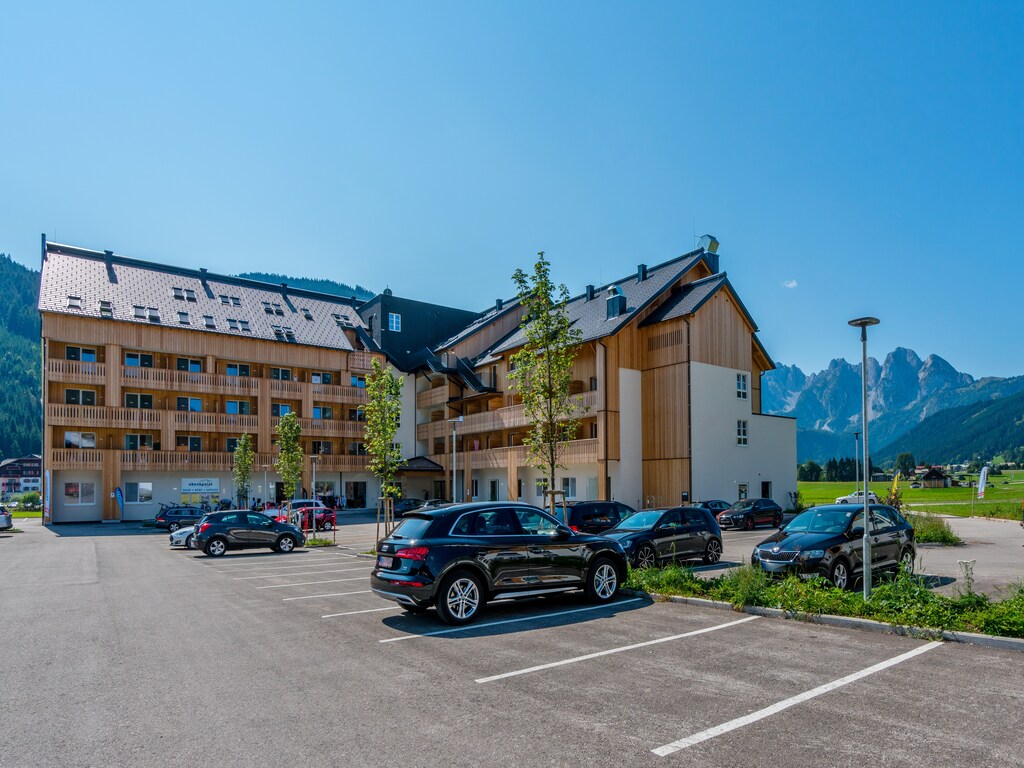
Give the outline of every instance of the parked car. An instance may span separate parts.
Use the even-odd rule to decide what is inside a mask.
[[[309,515],[313,514],[317,530],[333,530],[336,524],[336,511],[327,508],[320,500],[303,499],[301,500],[294,500],[285,505],[275,517],[275,521],[282,522],[293,521],[296,525],[304,530],[311,529]]]
[[[13,515],[11,511],[0,505],[0,530],[9,530],[14,527],[13,520]]]
[[[247,510],[233,510],[207,514],[197,524],[192,544],[194,548],[203,550],[209,556],[220,557],[229,549],[257,548],[268,547],[278,552],[287,553],[306,543],[302,532],[292,524],[279,522],[261,513]]]
[[[421,508],[428,509],[441,508],[452,504],[453,502],[443,499],[431,499],[423,501]]]
[[[838,504],[810,508],[796,517],[782,529],[757,545],[752,552],[752,563],[773,574],[796,573],[803,577],[823,576],[838,587],[851,590],[863,574],[863,547],[864,517],[863,508]],[[898,511],[889,506],[871,505],[869,511],[872,564],[872,571],[891,571],[903,568],[912,573],[916,554],[914,530]]]
[[[575,532],[593,534],[599,534],[617,525],[625,518],[636,513],[632,507],[615,501],[582,501],[569,503],[568,511],[568,526]]]
[[[396,517],[402,517],[405,513],[413,511],[424,506],[425,502],[421,499],[408,498],[397,501],[397,502],[394,506],[394,513]]]
[[[781,507],[771,499],[762,498],[740,500],[718,515],[717,520],[722,528],[742,528],[746,530],[752,530],[755,526],[764,524],[779,527],[783,524],[783,512]]]
[[[707,564],[716,563],[720,560],[722,552],[721,528],[709,510],[699,507],[678,507],[667,510],[643,510],[627,518],[603,535],[620,543],[635,567],[646,568],[679,560],[700,559]]]
[[[835,503],[840,504],[845,504],[850,503],[863,505],[863,490],[857,490],[850,494],[836,498]],[[879,500],[874,492],[869,490],[868,493],[868,504],[878,504]]]
[[[163,508],[157,515],[154,522],[156,528],[165,528],[173,532],[184,526],[195,525],[207,512],[198,506],[176,505]]]
[[[169,537],[170,547],[182,547],[186,549],[190,549],[193,541],[196,526],[188,526],[179,528],[171,533]]]
[[[728,509],[731,505],[728,501],[720,500],[707,500],[695,502],[691,506],[707,509],[711,511],[712,515],[717,517],[719,513]]]
[[[434,605],[442,621],[459,626],[473,621],[487,602],[545,595],[582,589],[593,602],[604,603],[614,598],[627,572],[626,556],[620,544],[607,538],[575,533],[539,508],[516,502],[480,502],[417,510],[406,515],[391,534],[377,543],[378,558],[370,577],[371,589],[380,596],[398,603],[409,612],[421,612]]]

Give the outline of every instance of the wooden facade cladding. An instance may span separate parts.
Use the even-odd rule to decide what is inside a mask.
[[[457,453],[456,459],[457,469],[461,471],[468,466],[471,470],[476,469],[519,467],[526,467],[527,451],[525,446],[495,448],[475,450],[465,450]],[[567,464],[591,464],[597,462],[597,439],[584,439],[564,442],[560,444],[562,451],[562,461]],[[428,458],[440,465],[450,472],[451,466],[451,453],[431,454]]]
[[[642,412],[642,447],[644,460],[673,459],[688,458],[690,449],[688,403],[685,394],[688,390],[688,367],[684,363],[642,371],[641,378],[642,401],[644,405]]]
[[[51,449],[47,468],[55,470],[94,470],[105,469],[110,462],[120,471],[200,471],[229,472],[233,470],[233,454],[217,452],[135,451],[92,449]],[[362,472],[366,470],[367,456],[329,455],[317,456],[317,472]],[[273,470],[275,453],[256,453],[254,457],[254,471]],[[307,465],[312,458],[307,456]]]
[[[445,384],[418,393],[416,399],[416,407],[420,409],[425,409],[432,408],[446,404],[449,399],[449,386]]]
[[[451,347],[445,350],[461,357],[474,358],[494,346],[501,340],[518,328],[525,312],[525,306],[519,305],[509,311],[501,318],[485,326],[475,333]]]
[[[754,329],[749,325],[731,293],[723,289],[710,298],[691,319],[691,330],[690,347],[692,360],[713,365],[753,372],[752,348],[752,336]]]
[[[529,425],[522,404],[464,416],[464,421],[458,424],[457,431],[459,436],[527,427]],[[423,440],[450,435],[452,426],[445,421],[417,425],[417,439]],[[577,396],[579,400],[579,407],[576,414],[580,417],[593,414],[597,399],[596,392],[586,392]]]

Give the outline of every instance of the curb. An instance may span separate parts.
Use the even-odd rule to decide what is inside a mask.
[[[789,619],[838,628],[850,629],[903,636],[926,640],[942,640],[991,648],[1024,652],[1024,639],[994,636],[967,632],[960,632],[890,624],[867,619],[820,614],[810,614],[773,608],[746,606],[738,608],[729,603],[701,598],[666,595],[624,589],[620,592],[647,597],[654,600],[686,604],[702,607],[743,613],[771,618]]]

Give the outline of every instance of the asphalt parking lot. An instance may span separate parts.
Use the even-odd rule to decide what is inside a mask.
[[[896,765],[959,766],[1024,765],[1020,734],[1024,725],[1024,660],[1016,653],[815,626],[624,596],[610,606],[594,607],[575,595],[491,606],[469,628],[447,628],[431,613],[415,617],[368,592],[370,561],[357,555],[373,543],[373,525],[354,519],[337,531],[341,547],[282,555],[250,550],[216,559],[168,548],[166,535],[103,528],[51,531],[35,525],[0,543],[0,647],[4,650],[0,708],[4,720],[0,764],[9,766],[305,765],[356,766],[587,766]],[[738,557],[766,532],[726,534],[726,561]]]

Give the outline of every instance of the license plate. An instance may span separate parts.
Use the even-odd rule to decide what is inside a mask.
[[[383,569],[391,569],[394,565],[394,558],[389,556],[378,556],[377,567]]]

